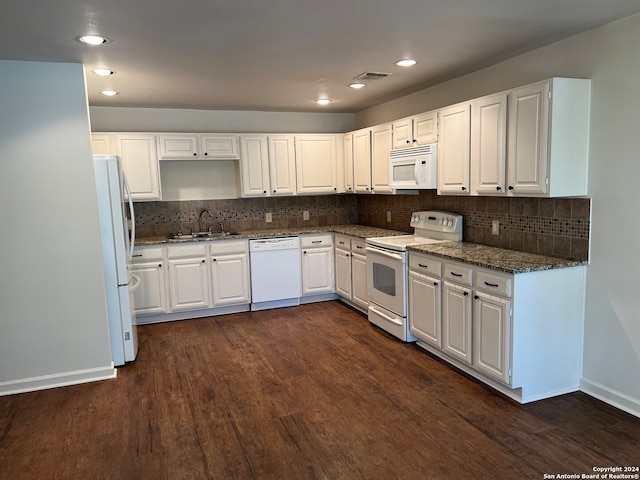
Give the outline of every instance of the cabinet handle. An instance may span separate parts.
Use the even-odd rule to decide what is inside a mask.
[[[205,263],[207,261],[204,259],[203,258],[202,263]]]
[[[348,190],[352,190],[352,187],[348,187]]]
[[[498,191],[502,190],[501,186],[497,186],[496,189]]]
[[[273,193],[276,193],[276,190],[274,188]]]
[[[465,291],[463,293],[464,296],[468,296],[469,292]]]
[[[509,190],[513,190],[515,188],[513,186],[509,186],[508,188]]]
[[[208,154],[208,152],[206,152],[205,151],[204,156],[207,156]]]
[[[452,271],[451,274],[452,275],[456,277],[462,277],[462,274],[459,274]]]
[[[337,187],[334,187],[334,191],[337,191]]]
[[[215,262],[218,260],[215,258],[212,259],[214,263]]]
[[[357,249],[363,249],[363,247],[361,246],[356,246]]]
[[[477,296],[476,294],[474,297],[475,300],[478,300],[479,298],[478,294]]]
[[[304,252],[302,253],[306,255],[307,253],[307,251],[302,251]]]
[[[195,152],[194,151],[193,156],[197,156],[197,153]]]
[[[426,268],[428,268],[428,265],[426,265],[419,263],[419,265],[418,263],[419,267]]]
[[[340,244],[343,245],[344,245],[344,242],[343,241],[339,241]]]
[[[158,267],[161,268],[162,266],[161,262],[159,265],[158,263]]]
[[[345,257],[349,257],[350,255],[351,254],[347,253],[346,252]]]
[[[268,192],[265,190],[262,192],[265,194]]]
[[[410,144],[410,142],[407,138],[406,143],[409,144]]]
[[[491,287],[499,287],[499,285],[497,284],[493,284],[485,281],[484,284]]]
[[[323,242],[320,240],[315,240],[317,241],[313,241],[310,243],[315,244],[320,244]]]
[[[141,257],[144,255],[140,254],[136,254],[132,255],[132,257]]]
[[[413,139],[413,142],[414,144],[418,142],[417,141],[416,139]]]
[[[438,282],[434,282],[433,285],[437,287],[439,284]]]
[[[466,187],[464,186],[462,186],[461,189],[462,191],[466,191]]]

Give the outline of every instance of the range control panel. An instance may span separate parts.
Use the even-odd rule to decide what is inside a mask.
[[[416,234],[419,234],[418,230],[422,230],[425,235],[428,232],[438,232],[454,234],[462,238],[462,231],[463,217],[457,214],[441,211],[423,211],[419,212],[414,212],[411,217],[410,226],[416,229]]]

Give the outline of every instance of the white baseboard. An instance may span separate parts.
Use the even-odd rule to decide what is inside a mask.
[[[637,399],[598,383],[582,378],[580,385],[580,390],[585,393],[598,399],[608,404],[620,409],[637,417],[640,417],[640,400]]]
[[[118,373],[111,362],[111,365],[92,369],[81,370],[28,378],[15,380],[4,382],[0,382],[0,396],[22,393],[78,384],[115,378]]]

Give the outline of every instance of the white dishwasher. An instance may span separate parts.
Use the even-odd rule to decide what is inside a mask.
[[[281,237],[249,240],[250,254],[251,284],[252,299],[251,310],[261,310],[295,305],[299,304],[301,293],[301,275],[300,242],[298,237]]]

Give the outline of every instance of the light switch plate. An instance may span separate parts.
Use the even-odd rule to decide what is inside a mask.
[[[497,220],[493,220],[492,223],[492,232],[491,230],[492,235],[499,235],[499,221]]]
[[[272,214],[271,212],[267,212],[265,215],[265,219],[266,223],[271,223],[272,221]]]
[[[391,211],[387,211],[387,222],[391,222]]]
[[[303,220],[309,220],[310,216],[309,218],[309,211],[303,211]]]

